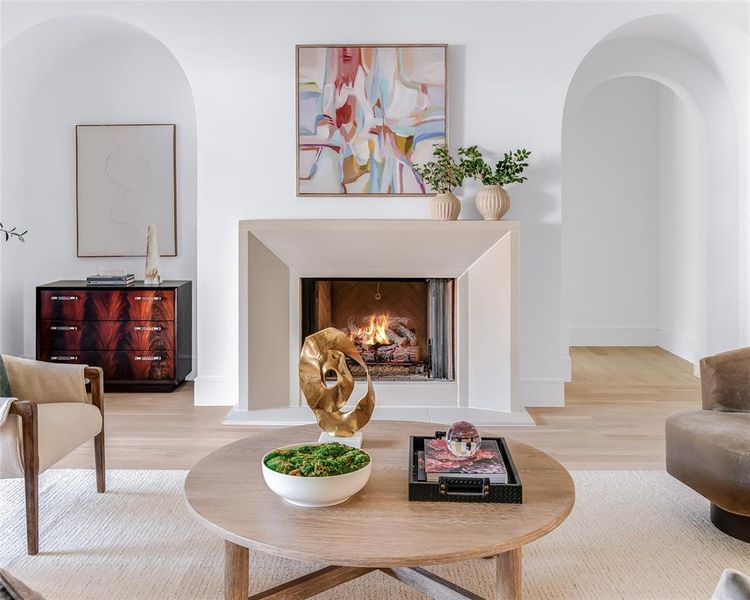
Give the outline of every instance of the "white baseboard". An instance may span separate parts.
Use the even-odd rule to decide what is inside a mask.
[[[662,330],[659,335],[659,346],[671,353],[689,362],[693,365],[693,375],[699,378],[700,374],[699,369],[700,353],[696,352],[697,345],[694,341],[684,337],[675,336],[672,331]]]
[[[521,407],[561,407],[565,405],[564,390],[564,381],[560,379],[522,379],[519,383],[519,403]],[[238,389],[235,383],[224,378],[213,376],[197,376],[194,381],[194,405],[199,406],[237,406]]]
[[[696,345],[694,341],[684,337],[675,336],[671,331],[647,328],[573,328],[569,329],[570,346],[657,346],[693,364],[693,373],[697,378],[699,375],[699,359],[695,350]]]
[[[484,409],[454,407],[450,408],[441,407],[431,408],[429,410],[430,422],[449,424],[462,420],[466,420],[478,426],[492,426],[511,427],[522,426],[527,427],[536,425],[533,419],[524,408],[519,411],[500,411]]]
[[[695,343],[690,340],[676,336],[671,331],[661,330],[659,333],[658,345],[669,352],[694,364],[697,363],[695,352]]]
[[[564,382],[560,379],[523,379],[519,382],[520,400],[521,407],[562,407],[565,405]]]
[[[654,346],[659,345],[659,330],[655,328],[590,328],[569,328],[569,342],[571,346]]]
[[[238,388],[236,382],[228,380],[226,378],[215,376],[199,376],[194,379],[194,406],[233,406],[237,404],[238,394]]]
[[[479,426],[500,426],[505,427],[514,426],[534,426],[535,422],[526,411],[508,412],[480,409],[452,407],[376,407],[372,419],[377,420],[412,421],[445,424],[461,420],[467,420]],[[224,424],[235,425],[289,426],[314,423],[315,419],[311,410],[306,407],[289,407],[273,409],[264,409],[245,411],[235,407],[226,417]],[[366,438],[366,428],[364,432]]]
[[[572,381],[572,361],[569,355],[567,355],[562,357],[561,361],[563,382],[568,382]]]

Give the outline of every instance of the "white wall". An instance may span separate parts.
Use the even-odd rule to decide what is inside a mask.
[[[570,369],[561,308],[561,260],[560,135],[566,94],[573,75],[588,51],[617,26],[646,15],[681,12],[746,28],[748,10],[745,2],[525,2],[250,3],[178,2],[2,2],[3,39],[6,43],[34,24],[63,15],[98,14],[125,20],[159,39],[173,52],[189,79],[196,101],[198,152],[197,260],[199,369],[196,399],[202,403],[234,403],[237,399],[238,302],[237,221],[244,218],[272,217],[427,218],[427,199],[295,198],[294,147],[294,45],[298,43],[443,42],[450,44],[450,133],[453,146],[472,142],[497,152],[523,144],[534,152],[528,183],[512,189],[513,208],[507,218],[521,220],[521,404],[560,405],[563,399],[563,383]],[[465,202],[463,217],[477,217],[470,201]],[[29,57],[28,68],[33,69],[37,58]],[[356,27],[342,27],[344,17]]]
[[[607,81],[595,89],[586,99],[575,122],[568,127],[562,143],[566,191],[565,217],[564,280],[569,315],[570,345],[656,345],[659,322],[658,274],[659,177],[659,112],[660,84],[643,78],[625,77]]]
[[[750,55],[750,38],[739,28],[726,27],[718,20],[702,18],[695,14],[670,15],[666,14],[637,20],[627,24],[610,35],[608,39],[632,37],[640,39],[661,39],[690,50],[691,54],[718,75],[732,99],[737,123],[735,127],[741,133],[739,137],[738,162],[743,165],[738,174],[738,194],[740,198],[748,198],[749,180],[749,163],[748,108],[750,104],[750,69],[748,63]],[[739,249],[740,313],[738,321],[740,334],[737,343],[741,345],[750,345],[750,312],[747,308],[750,295],[750,253],[746,245]],[[745,206],[738,211],[737,225],[739,230],[738,238],[742,240],[750,240],[750,210]],[[711,209],[715,210],[716,202],[709,201]],[[712,187],[712,194],[722,193]],[[748,21],[745,15],[744,20],[746,31]],[[722,172],[727,177],[727,169],[723,167]],[[741,23],[738,12],[736,22]],[[708,337],[704,335],[708,346]],[[723,290],[719,293],[726,296]]]
[[[706,307],[706,142],[698,112],[664,85],[643,77],[624,77],[605,81],[587,97],[576,120],[567,129],[563,142],[566,185],[564,264],[566,298],[569,313],[570,343],[574,346],[660,346],[694,363],[705,353]]]
[[[669,90],[661,87],[659,101],[659,248],[658,256],[659,276],[659,338],[658,345],[694,363],[700,359],[706,346],[705,332],[706,290],[706,175],[705,138],[702,134],[700,121],[694,111]]]
[[[22,326],[22,336],[3,333],[3,351],[34,357],[35,351],[35,286],[58,279],[81,279],[96,271],[97,265],[126,267],[142,278],[145,258],[76,258],[75,139],[75,124],[87,123],[175,123],[177,140],[178,206],[178,257],[161,259],[162,276],[167,279],[196,279],[196,141],[194,104],[188,82],[173,56],[155,39],[134,30],[103,35],[84,36],[40,63],[32,76],[24,80],[25,94],[9,95],[12,78],[4,88],[9,99],[3,133],[8,162],[4,164],[3,189],[11,207],[10,189],[19,190],[16,221],[31,230],[26,245],[12,248],[15,265],[23,265],[19,273],[11,274],[21,295],[21,302],[4,304],[2,316]],[[29,68],[15,60],[23,50],[16,47],[4,57],[7,78],[19,67]],[[9,161],[18,161],[16,168],[10,170]]]
[[[745,232],[748,215],[746,148],[748,139],[747,122],[748,105],[739,99],[738,84],[747,80],[747,34],[728,26],[719,36],[715,21],[704,22],[691,15],[663,15],[633,21],[609,35],[592,49],[576,72],[566,99],[565,127],[572,126],[588,95],[603,83],[619,77],[638,76],[657,81],[670,89],[682,104],[680,109],[663,106],[667,114],[660,143],[665,149],[663,158],[668,158],[660,191],[668,196],[659,228],[674,227],[674,231],[665,233],[658,260],[662,270],[674,270],[666,274],[659,293],[663,296],[664,311],[677,310],[665,322],[657,337],[659,343],[690,360],[750,343],[747,327],[749,310],[747,300],[749,239]],[[566,248],[576,234],[567,225],[565,214],[568,204],[566,186],[563,201],[563,224]],[[670,214],[669,206],[686,212],[681,215]],[[736,51],[731,57],[726,53],[730,46]],[[692,239],[695,246],[687,250],[688,239]],[[700,149],[701,154],[693,155],[686,151]],[[698,215],[694,207],[698,204],[703,207]],[[716,64],[720,57],[724,59],[720,69]]]

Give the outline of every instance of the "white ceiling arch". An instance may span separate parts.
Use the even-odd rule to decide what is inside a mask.
[[[607,80],[623,77],[642,77],[656,81],[668,87],[690,107],[700,120],[706,147],[707,194],[706,227],[703,242],[697,232],[697,243],[706,243],[705,296],[706,316],[702,344],[704,353],[710,353],[750,343],[750,325],[748,317],[748,268],[750,208],[748,204],[747,73],[747,34],[723,22],[699,21],[694,16],[675,14],[645,17],[620,26],[596,44],[579,65],[571,81],[566,98],[563,121],[563,132],[569,127],[592,91]],[[563,180],[563,213],[565,209],[565,188]]]
[[[166,44],[148,31],[121,18],[90,14],[73,14],[43,19],[5,34],[2,49],[2,191],[0,208],[4,219],[32,230],[27,245],[5,245],[0,256],[0,345],[9,352],[32,357],[34,353],[33,289],[40,279],[59,278],[60,274],[85,275],[94,267],[75,257],[75,123],[118,123],[177,122],[177,173],[179,256],[170,262],[183,278],[191,278],[195,271],[196,171],[196,115],[193,88],[180,61]],[[101,260],[95,264],[142,269],[140,259],[125,265]]]

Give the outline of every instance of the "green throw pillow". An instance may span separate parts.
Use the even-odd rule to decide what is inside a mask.
[[[2,357],[0,354],[0,398],[5,398],[12,397],[9,380],[7,374]]]

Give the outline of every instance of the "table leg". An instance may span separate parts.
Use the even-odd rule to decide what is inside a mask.
[[[521,547],[511,550],[497,556],[496,561],[496,600],[521,600],[521,594],[522,572],[521,565]]]
[[[224,596],[225,600],[248,600],[249,592],[249,553],[248,548],[235,544],[225,539],[225,559]]]

